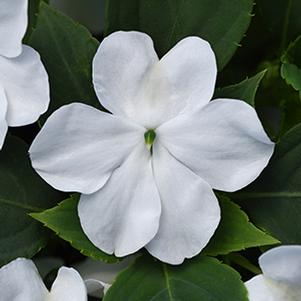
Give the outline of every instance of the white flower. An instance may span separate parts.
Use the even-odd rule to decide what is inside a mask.
[[[77,271],[72,268],[63,267],[59,269],[57,277],[52,286],[50,292],[48,291],[41,278],[33,262],[30,260],[23,258],[19,258],[0,268],[0,301],[87,301],[87,290],[83,280]]]
[[[35,50],[28,46],[22,44],[22,39],[25,33],[27,26],[27,0],[0,0],[0,150],[2,146],[6,135],[8,126],[20,126],[29,124],[35,122],[39,117],[43,113],[47,110],[49,102],[49,86],[47,74],[41,62],[39,54]]]
[[[289,246],[282,246],[274,248],[266,252],[259,259],[259,264],[264,274],[256,276],[245,283],[249,293],[249,301],[301,301],[301,246],[295,245],[291,245]]]
[[[116,32],[103,40],[93,61],[93,78],[95,90],[103,106],[114,114],[105,113],[84,104],[76,103],[62,107],[50,117],[30,148],[33,167],[47,182],[59,190],[82,192],[78,212],[83,230],[95,246],[108,253],[123,256],[133,253],[145,246],[150,253],[161,260],[173,264],[180,264],[184,259],[193,257],[204,248],[214,233],[220,221],[220,209],[212,188],[228,191],[238,190],[253,181],[267,164],[275,146],[267,137],[253,108],[240,100],[220,99],[209,102],[213,95],[217,71],[214,53],[207,42],[197,37],[190,37],[181,41],[159,61],[149,35],[137,32]]]

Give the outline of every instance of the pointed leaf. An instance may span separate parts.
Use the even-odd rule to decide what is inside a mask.
[[[28,43],[39,52],[48,73],[51,85],[51,97],[50,108],[44,116],[43,120],[59,107],[63,105],[78,101],[97,107],[101,106],[95,94],[92,83],[92,61],[99,44],[97,40],[92,37],[88,30],[74,21],[43,2],[40,7],[36,28],[31,35]]]
[[[77,211],[78,198],[73,196],[66,200],[65,200],[55,207],[39,213],[34,213],[30,215],[34,218],[39,221],[52,230],[61,238],[67,241],[75,248],[85,255],[97,260],[101,260],[107,262],[117,262],[119,259],[114,256],[105,253],[101,251],[91,243],[84,233],[81,227]]]

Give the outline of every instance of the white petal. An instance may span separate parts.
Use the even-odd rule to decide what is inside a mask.
[[[161,126],[156,132],[158,138],[162,143],[178,160],[182,162],[200,176],[214,188],[219,190],[228,191],[235,191],[247,185],[257,178],[268,162],[274,150],[274,145],[267,136],[254,109],[243,101],[228,99],[221,99],[212,101],[202,109],[190,115],[189,114],[180,116]]]
[[[27,12],[28,0],[0,0],[0,55],[8,57],[15,57],[21,54],[22,48],[22,40],[27,28]]]
[[[0,85],[0,151],[2,147],[6,136],[7,130],[8,128],[6,119],[7,107],[7,102],[5,93],[3,88]]]
[[[174,105],[184,104],[181,108],[185,108],[185,112],[197,109],[207,104],[211,99],[214,93],[217,70],[217,66],[214,52],[208,42],[198,37],[189,37],[182,40],[163,57],[160,62],[160,66],[166,73],[170,87],[171,98]]]
[[[249,296],[249,301],[297,301],[301,300],[301,289],[297,287],[291,287],[279,282],[271,280],[266,278],[262,275],[258,275],[253,278],[245,283]]]
[[[41,61],[38,53],[32,48],[27,46],[23,46],[23,50],[21,55],[15,58],[8,59],[0,56],[0,85],[4,88],[6,95],[8,104],[7,121],[9,126],[21,126],[35,122],[39,117],[39,116],[47,110],[49,103],[49,89],[48,76]]]
[[[48,292],[35,266],[32,261],[24,258],[19,258],[15,260],[4,266],[0,270],[0,301],[42,301],[47,296]]]
[[[87,301],[87,292],[85,284],[83,280],[77,271],[72,268],[63,267],[59,269],[57,277],[51,288],[49,299],[47,301]]]
[[[92,107],[78,103],[74,103],[62,107],[51,115],[40,132],[35,139],[29,150],[33,166],[43,179],[51,185],[60,190],[67,191],[76,191],[84,193],[93,193],[102,187],[110,176],[113,170],[121,164],[139,141],[143,141],[144,129],[139,127],[108,113],[104,113]]]
[[[101,103],[109,110],[117,114],[126,116],[148,128],[155,128],[163,122],[172,118],[184,110],[188,111],[193,110],[208,103],[212,96],[214,90],[216,75],[216,63],[214,54],[209,44],[205,41],[197,37],[190,37],[181,41],[159,61],[154,52],[152,41],[147,35],[136,32],[119,32],[111,35],[102,43],[94,60],[94,85]]]
[[[110,35],[103,40],[94,58],[93,65],[93,79],[95,90],[99,99],[104,107],[116,115],[125,115],[129,106],[132,106],[132,102],[135,97],[138,90],[144,77],[149,70],[158,59],[154,49],[152,40],[148,35],[138,32],[125,32],[119,31]]]
[[[155,178],[161,198],[162,208],[159,231],[153,240],[146,247],[151,254],[162,261],[172,264],[181,264],[185,258],[190,258],[198,254],[207,244],[214,233],[220,221],[220,210],[218,202],[210,186],[199,177],[168,153],[168,151],[158,143],[154,143],[153,164]]]
[[[259,263],[264,275],[274,280],[281,281],[293,285],[301,285],[301,246],[295,245],[289,245],[287,246],[280,246],[272,249],[264,253],[259,259]]]
[[[97,192],[91,195],[82,195],[79,203],[78,210],[81,224],[85,233],[95,246],[110,254],[114,253],[118,256],[124,256],[135,252],[144,246],[154,237],[158,230],[161,208],[159,195],[154,181],[151,164],[151,155],[143,142],[131,154],[128,158],[119,168],[115,170],[105,186]]]

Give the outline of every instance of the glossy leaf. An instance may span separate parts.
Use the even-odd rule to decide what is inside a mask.
[[[28,152],[28,146],[18,138],[8,137],[4,146],[0,153],[0,218],[1,222],[0,233],[0,266],[18,257],[31,257],[39,251],[46,244],[47,236],[45,232],[39,224],[28,216],[28,213],[42,211],[47,208],[54,206],[60,198],[59,193],[54,190],[43,181],[35,172],[32,168],[29,159]]]
[[[55,207],[39,213],[34,213],[30,215],[34,218],[39,221],[52,230],[61,238],[69,242],[72,246],[78,250],[83,254],[97,260],[101,260],[107,262],[117,262],[119,259],[114,256],[105,253],[101,251],[91,243],[84,233],[81,227],[77,211],[78,199],[77,197],[72,197],[66,200],[65,200]]]
[[[93,38],[87,29],[43,2],[42,1],[36,27],[29,40],[29,44],[37,50],[40,54],[49,76],[51,91],[51,98],[50,107],[44,117],[48,116],[60,106],[74,102],[82,102],[97,107],[101,106],[95,94],[92,83],[92,61],[99,44],[97,40]]]
[[[118,276],[116,280],[105,296],[104,301],[188,301],[234,301],[247,301],[247,293],[239,274],[231,268],[210,257],[199,256],[179,266],[170,266],[154,260],[147,256],[140,258],[129,268]]]
[[[106,5],[105,34],[107,35],[115,31],[122,30],[135,30],[145,32],[152,37],[159,55],[162,56],[178,42],[185,37],[190,36],[200,36],[210,42],[216,54],[218,62],[219,69],[223,68],[233,55],[248,27],[251,19],[251,14],[253,7],[253,0],[234,0],[230,1],[224,0],[194,0],[188,1],[176,0],[172,1],[164,0],[130,0],[126,1],[118,0],[107,0]]]
[[[255,98],[258,87],[266,72],[265,70],[261,72],[250,78],[248,78],[241,82],[237,84],[232,85],[218,89],[215,92],[214,98],[229,98],[238,99],[242,100],[255,107]]]
[[[299,124],[284,135],[278,145],[269,165],[255,182],[245,189],[233,195],[247,211],[252,221],[259,227],[270,233],[284,244],[301,244],[301,184],[301,124]]]
[[[221,210],[222,214],[221,221],[216,232],[203,252],[204,254],[216,256],[217,255],[224,255],[232,252],[239,251],[252,247],[257,247],[267,245],[272,245],[280,242],[266,234],[254,226],[249,220],[247,215],[241,210],[239,206],[229,200],[228,198],[222,197],[220,201]]]

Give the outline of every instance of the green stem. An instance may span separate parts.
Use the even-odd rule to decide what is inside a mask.
[[[286,47],[287,39],[288,28],[290,17],[291,9],[293,0],[288,0],[288,3],[284,20],[282,36],[281,49],[282,52]]]
[[[242,256],[238,254],[229,254],[227,257],[229,258],[227,259],[234,263],[255,274],[257,275],[262,273],[259,267],[256,266],[249,261],[249,260]]]

